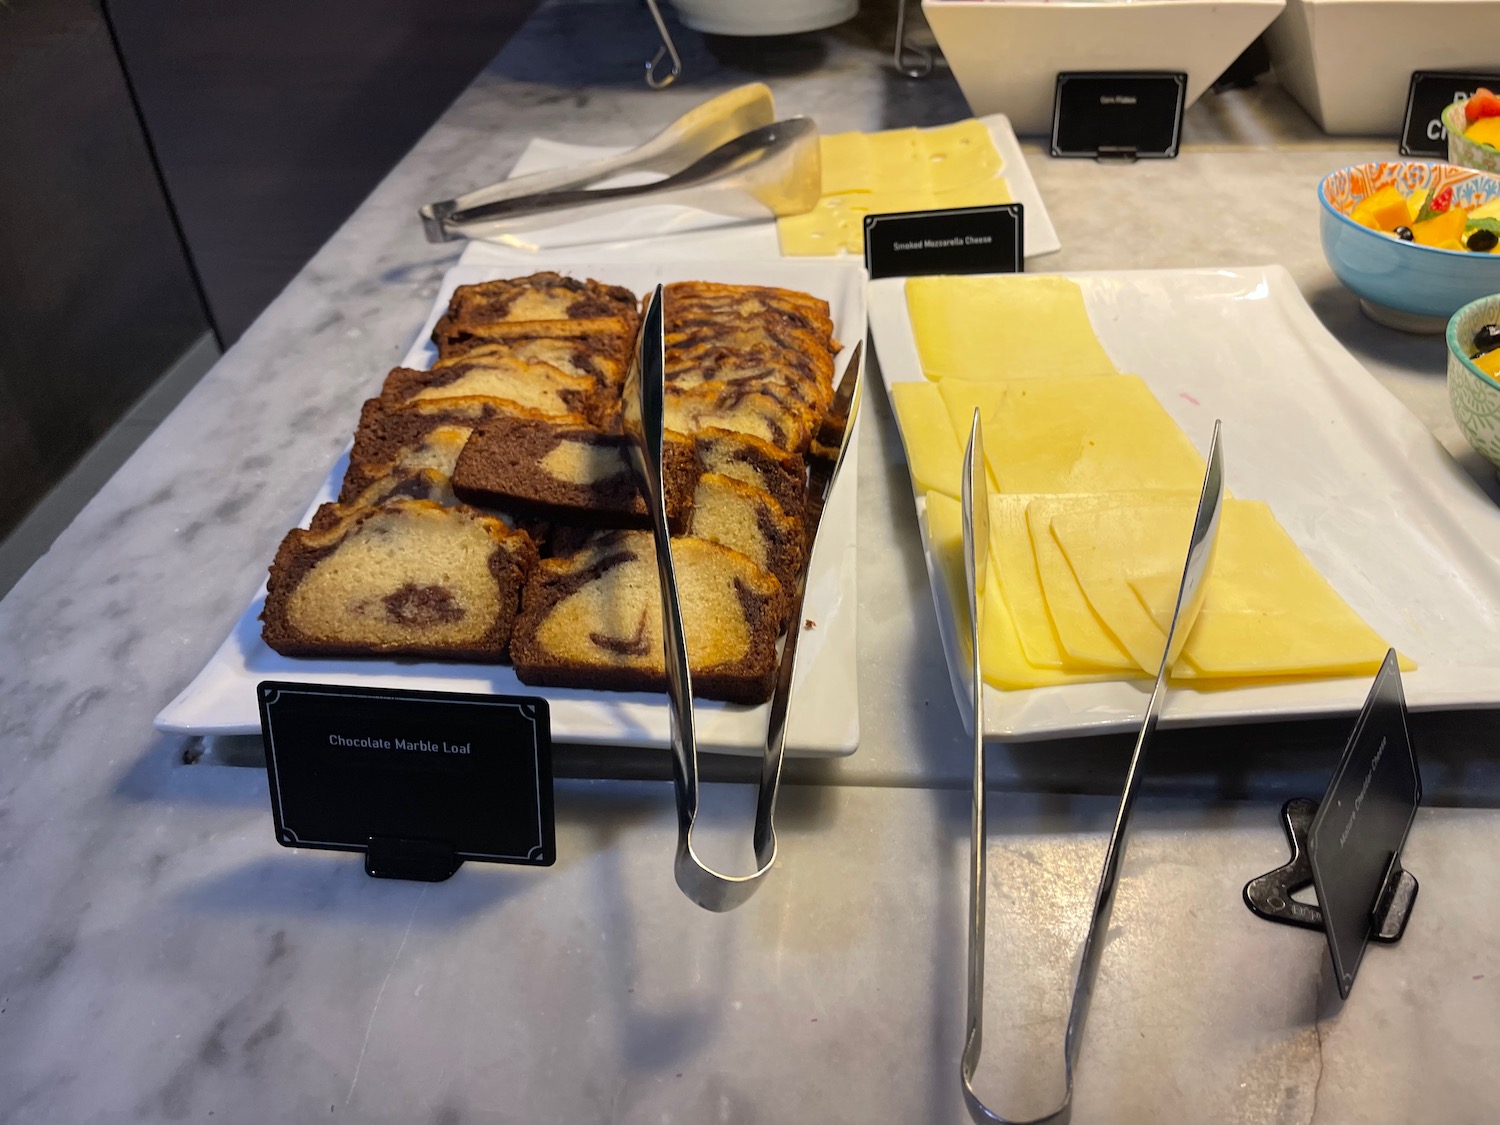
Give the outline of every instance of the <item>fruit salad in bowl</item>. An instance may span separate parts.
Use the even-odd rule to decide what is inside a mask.
[[[1482,87],[1467,99],[1453,103],[1444,110],[1442,119],[1448,140],[1448,156],[1450,163],[1500,176],[1500,95]]]
[[[1455,310],[1479,297],[1500,291],[1500,177],[1450,165],[1407,160],[1359,164],[1330,173],[1319,186],[1321,242],[1328,262],[1339,280],[1359,296],[1363,310],[1376,321],[1410,332],[1441,332]]]
[[[1448,360],[1447,388],[1455,420],[1473,447],[1500,470],[1500,296],[1489,296],[1467,305],[1455,314],[1447,330]]]

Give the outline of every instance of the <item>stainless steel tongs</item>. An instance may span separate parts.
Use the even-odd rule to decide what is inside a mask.
[[[982,671],[980,665],[980,616],[988,557],[988,502],[980,417],[976,409],[962,471],[963,544],[971,652],[973,742],[973,780],[971,810],[970,917],[967,971],[966,1034],[960,1069],[963,1092],[971,1118],[982,1125],[1038,1125],[1068,1122],[1080,1045],[1112,913],[1131,814],[1139,791],[1145,751],[1159,721],[1169,672],[1182,649],[1202,601],[1205,578],[1211,566],[1221,518],[1224,493],[1224,473],[1216,420],[1179,590],[1156,679],[1132,755],[1096,891],[1095,901],[1072,996],[1064,1043],[1065,1091],[1061,1102],[1054,1110],[1025,1122],[1015,1122],[990,1109],[972,1087],[982,1048],[986,928],[987,840]]]
[[[664,654],[670,707],[674,793],[678,815],[678,838],[674,872],[678,886],[695,903],[716,913],[733,909],[751,898],[775,862],[777,846],[773,817],[784,755],[786,730],[807,574],[799,576],[773,694],[759,786],[753,842],[757,869],[746,876],[725,875],[705,865],[694,852],[692,836],[699,808],[698,766],[693,717],[691,674],[671,551],[662,475],[662,452],[664,440],[665,355],[663,289],[658,284],[647,304],[635,354],[623,390],[623,425],[630,439],[631,459],[651,516],[662,604]],[[833,467],[813,471],[810,493],[808,559],[813,558],[823,505],[834,489],[849,445],[860,401],[862,345],[856,345],[846,363],[829,416],[836,426],[842,421]]]
[[[732,90],[694,108],[647,143],[625,153],[582,165],[515,178],[419,208],[428,241],[493,237],[647,204],[672,203],[748,219],[806,212],[815,204],[822,187],[817,127],[808,119],[795,117],[776,122],[770,90],[759,82]],[[598,188],[590,186],[626,172],[664,172],[666,179],[632,187]]]

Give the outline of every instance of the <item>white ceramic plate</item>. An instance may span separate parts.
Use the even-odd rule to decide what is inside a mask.
[[[257,733],[260,728],[254,687],[265,679],[497,694],[543,695],[550,702],[552,735],[556,742],[661,747],[670,745],[666,695],[530,688],[520,683],[510,666],[369,660],[314,660],[279,656],[261,641],[259,617],[264,598],[263,587],[206,667],[154,720],[158,730],[198,735]],[[852,443],[837,487],[826,508],[810,569],[803,618],[814,625],[802,632],[786,752],[797,757],[852,754],[859,738],[855,660],[856,443]],[[657,283],[701,279],[726,283],[776,285],[812,293],[830,302],[837,338],[849,346],[866,336],[865,273],[857,263],[825,260],[778,262],[721,262],[707,268],[690,264],[618,262],[575,266],[538,261],[536,267],[621,285],[643,294]],[[769,709],[698,700],[694,709],[700,749],[759,754],[765,738]],[[461,265],[449,271],[423,329],[402,365],[426,369],[436,355],[427,337],[457,286],[508,275],[505,267]],[[341,457],[305,516],[336,494],[346,464]],[[360,404],[349,403],[351,432]],[[378,393],[380,379],[372,375],[370,393]]]
[[[1140,376],[1203,453],[1216,418],[1222,419],[1227,484],[1237,497],[1264,500],[1310,559],[1358,613],[1420,667],[1402,678],[1412,709],[1500,707],[1500,512],[1422,424],[1323,329],[1284,267],[1078,274],[1095,332],[1119,368]],[[1136,728],[1150,685],[1121,681],[1005,692],[986,687],[986,735],[1017,741]],[[1332,679],[1214,692],[1174,689],[1167,697],[1164,722],[1179,726],[1258,721],[1353,712],[1369,690],[1367,679]],[[886,384],[922,378],[900,278],[870,283],[871,325]],[[968,679],[947,599],[929,549],[927,557],[947,659],[961,707],[967,715]]]
[[[658,204],[474,244],[464,255],[465,262],[523,262],[577,248],[575,257],[598,261],[626,258],[633,260],[694,260],[702,258],[778,258],[780,253],[774,221],[738,222],[697,209]],[[1002,175],[1008,180],[1012,196],[1025,208],[1025,254],[1029,258],[1056,252],[1062,247],[1007,117],[1000,113],[982,118],[1003,160]],[[567,144],[534,138],[510,173],[512,177],[572,166],[615,154],[624,149]],[[650,182],[661,177],[639,172],[605,181],[608,186],[624,186]]]

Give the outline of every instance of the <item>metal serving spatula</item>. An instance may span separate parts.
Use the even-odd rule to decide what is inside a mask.
[[[822,185],[815,128],[792,117],[777,127],[770,90],[760,83],[738,88],[693,109],[646,144],[622,154],[585,164],[506,180],[451,199],[427,204],[418,210],[428,239],[435,242],[467,237],[487,237],[541,225],[540,219],[521,220],[544,215],[550,224],[646,203],[673,202],[721,212],[739,196],[766,197],[781,207],[811,208]],[[667,179],[627,188],[589,189],[591,185],[626,172],[665,172]],[[761,209],[742,217],[799,212]],[[813,185],[813,199],[801,206],[809,178]],[[775,192],[767,185],[782,184]],[[804,136],[811,129],[811,144]]]
[[[1025,1122],[1013,1122],[988,1107],[972,1088],[982,1049],[985,960],[987,866],[986,779],[983,728],[983,683],[980,665],[980,619],[988,557],[988,502],[980,418],[976,409],[962,469],[963,544],[969,615],[974,746],[971,812],[970,913],[967,971],[966,1035],[960,1070],[965,1103],[974,1122],[1004,1125],[1038,1125],[1068,1122],[1079,1049],[1113,908],[1131,814],[1140,788],[1145,752],[1158,724],[1170,670],[1179,656],[1201,603],[1217,540],[1224,497],[1224,471],[1216,421],[1178,593],[1159,669],[1131,758],[1100,877],[1072,997],[1064,1044],[1065,1090],[1061,1103],[1048,1113]]]

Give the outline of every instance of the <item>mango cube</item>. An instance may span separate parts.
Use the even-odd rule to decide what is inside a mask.
[[[1351,214],[1354,221],[1383,232],[1391,233],[1399,226],[1406,225],[1411,218],[1406,198],[1396,187],[1388,185],[1362,200],[1356,205]]]
[[[1444,212],[1424,221],[1413,223],[1411,227],[1415,242],[1432,247],[1449,248],[1445,243],[1461,243],[1462,237],[1467,219],[1467,210],[1455,206]]]
[[[1463,136],[1472,142],[1493,147],[1500,147],[1500,117],[1486,117],[1475,121],[1465,129]]]

